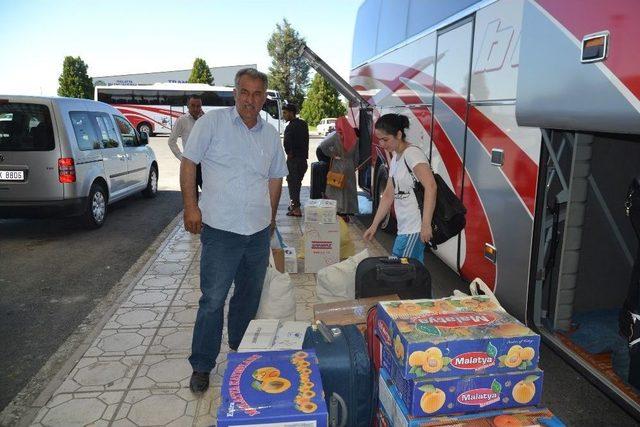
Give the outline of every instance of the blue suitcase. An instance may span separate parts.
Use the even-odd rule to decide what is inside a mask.
[[[329,425],[343,427],[368,427],[372,425],[375,412],[376,384],[372,366],[367,350],[365,339],[355,325],[337,326],[327,326],[320,322],[314,327],[308,327],[302,348],[314,348],[319,361],[319,365],[327,406],[329,410]]]

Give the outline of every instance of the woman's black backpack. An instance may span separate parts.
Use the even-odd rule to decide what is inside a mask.
[[[447,241],[461,232],[464,228],[466,224],[466,220],[465,216],[467,211],[460,199],[455,195],[439,174],[433,173],[437,188],[437,192],[436,203],[432,219],[433,236],[430,242],[433,245],[438,245]],[[424,192],[424,187],[415,176],[405,159],[405,164],[414,182],[414,193],[417,199],[421,214],[423,214]]]

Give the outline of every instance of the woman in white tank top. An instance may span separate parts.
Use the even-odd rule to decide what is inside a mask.
[[[393,206],[398,226],[398,232],[392,252],[394,256],[415,258],[424,263],[424,252],[426,244],[432,238],[432,218],[435,205],[437,187],[425,153],[418,147],[410,144],[406,139],[405,129],[409,128],[409,121],[406,116],[397,114],[386,114],[379,118],[375,125],[375,133],[381,147],[393,154],[389,171],[390,176],[381,199],[372,224],[365,232],[364,237],[367,241],[372,239],[379,225]],[[421,213],[414,189],[417,179],[424,188],[423,213]]]

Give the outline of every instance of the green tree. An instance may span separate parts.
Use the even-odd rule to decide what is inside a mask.
[[[296,104],[301,105],[304,99],[304,95],[309,81],[309,71],[310,67],[306,60],[299,54],[301,46],[305,45],[305,41],[285,18],[281,24],[276,24],[276,29],[272,34],[267,44],[268,52],[272,59],[272,63],[269,69],[269,82],[270,88],[278,91],[282,99]]]
[[[63,68],[62,73],[59,78],[58,96],[91,99],[94,97],[94,86],[87,72],[88,68],[87,64],[79,57],[65,56],[63,63]]]
[[[302,106],[300,114],[303,119],[311,126],[316,126],[322,118],[329,117],[339,117],[345,115],[347,111],[346,107],[341,101],[338,93],[320,74],[316,74],[313,79],[308,92],[307,97]]]
[[[203,83],[211,85],[213,84],[214,80],[209,67],[204,59],[200,58],[196,58],[194,61],[191,74],[188,80],[188,83]]]

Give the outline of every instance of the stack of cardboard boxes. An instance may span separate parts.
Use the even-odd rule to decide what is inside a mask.
[[[380,414],[391,426],[438,425],[444,415],[449,422],[454,414],[466,414],[467,419],[474,419],[473,423],[459,425],[481,425],[478,420],[498,416],[511,417],[521,421],[534,412],[546,417],[553,417],[547,410],[536,408],[513,411],[509,408],[539,405],[542,392],[543,372],[538,367],[540,337],[503,310],[495,300],[482,296],[432,300],[391,301],[379,303],[376,332],[382,344],[382,367],[379,380]],[[504,411],[496,413],[482,413],[491,410]],[[525,423],[505,425],[531,425]]]
[[[336,209],[337,205],[335,200],[317,199],[311,199],[305,204],[304,211],[304,230],[305,242],[304,253],[305,273],[317,273],[320,269],[339,262],[340,260],[340,229],[336,214]]]

